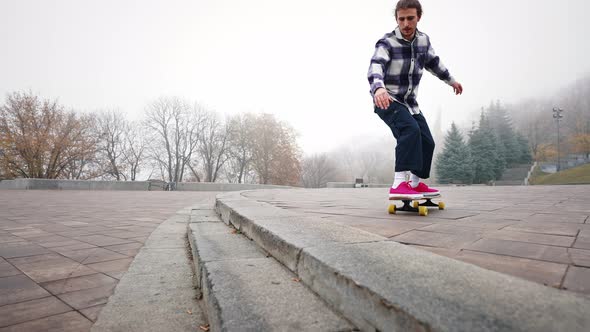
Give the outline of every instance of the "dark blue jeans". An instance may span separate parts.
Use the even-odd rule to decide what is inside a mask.
[[[407,107],[397,102],[392,101],[388,109],[383,110],[375,105],[375,111],[379,116],[390,128],[397,142],[395,150],[395,172],[410,171],[415,175],[423,179],[429,178],[435,144],[426,120],[422,114],[413,115],[408,111]]]

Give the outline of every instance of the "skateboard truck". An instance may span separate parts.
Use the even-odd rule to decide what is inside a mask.
[[[390,204],[388,208],[389,214],[394,214],[398,211],[414,212],[418,212],[419,216],[424,216],[428,215],[428,207],[438,207],[439,210],[444,210],[445,206],[444,202],[434,203],[432,199],[441,197],[439,195],[431,197],[425,197],[417,199],[389,199],[392,200],[401,200],[404,204],[400,207],[398,207],[394,204]],[[422,200],[427,200],[421,204],[419,201]]]

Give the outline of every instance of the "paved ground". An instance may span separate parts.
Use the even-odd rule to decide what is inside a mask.
[[[499,187],[471,186],[467,187],[443,187],[443,200],[446,204],[446,209],[442,211],[431,209],[428,216],[422,217],[414,213],[400,212],[394,215],[388,215],[387,189],[350,189],[286,190],[247,192],[245,196],[298,212],[318,216],[384,236],[398,242],[418,247],[439,254],[475,264],[485,268],[509,274],[554,287],[590,296],[590,205],[588,201],[590,186],[531,186]]]
[[[24,191],[0,190],[0,331],[88,331],[121,277],[127,270],[132,260],[152,231],[161,223],[181,208],[205,201],[213,203],[214,192],[131,192],[109,191]]]
[[[212,203],[215,193],[191,192],[47,191],[6,191],[0,191],[0,331],[88,331],[113,290],[150,233],[163,221],[184,207],[206,201]],[[590,186],[471,187],[443,187],[446,211],[432,210],[427,218],[408,213],[387,214],[386,189],[267,190],[247,192],[246,196],[299,212],[319,216],[387,237],[393,240],[494,270],[590,296],[590,206],[587,201]]]

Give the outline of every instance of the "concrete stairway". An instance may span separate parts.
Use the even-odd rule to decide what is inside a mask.
[[[194,262],[195,279],[196,285],[201,291],[206,313],[211,331],[350,331],[357,330],[350,322],[331,308],[319,297],[302,283],[299,278],[235,228],[222,222],[211,207],[203,209],[193,209],[187,230]]]
[[[510,168],[506,169],[499,180],[495,181],[495,185],[524,185],[524,181],[527,176],[532,164],[520,164]]]
[[[202,287],[212,331],[264,331],[307,330],[338,331],[359,329],[363,331],[500,331],[586,331],[590,323],[590,300],[555,289],[397,243],[380,236],[313,216],[305,216],[242,196],[239,192],[218,195],[215,211],[224,223],[213,220],[216,216],[204,211],[188,226],[195,263],[198,284]],[[272,291],[274,286],[286,288],[278,294]],[[290,302],[292,310],[285,311]]]

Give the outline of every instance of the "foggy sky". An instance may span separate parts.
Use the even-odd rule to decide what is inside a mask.
[[[290,123],[300,134],[300,143],[306,153],[327,151],[357,135],[386,133],[388,129],[373,112],[366,75],[376,40],[397,26],[393,16],[394,0],[355,1],[317,0],[284,1],[268,0],[120,1],[0,0],[0,98],[13,91],[30,90],[46,98],[58,98],[61,104],[82,111],[118,109],[132,119],[139,118],[146,104],[161,96],[180,96],[227,115],[243,112],[269,112]],[[440,109],[445,128],[453,121],[462,124],[473,111],[497,99],[508,103],[529,97],[550,96],[579,77],[590,72],[588,33],[590,25],[584,16],[590,11],[589,1],[573,0],[559,2],[546,0],[445,1],[423,0],[424,14],[418,28],[429,35],[434,48],[453,76],[464,85],[464,95],[454,96],[451,88],[428,73],[424,73],[418,98],[422,110],[431,125]]]

